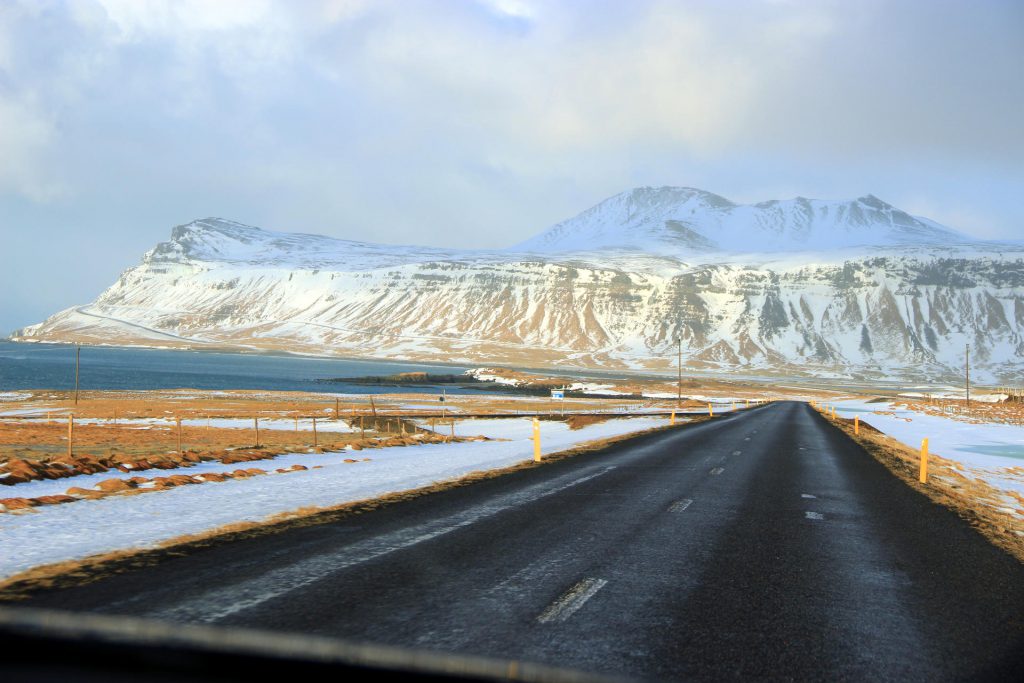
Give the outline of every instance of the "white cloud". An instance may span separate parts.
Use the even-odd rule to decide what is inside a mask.
[[[177,34],[181,32],[206,31],[222,32],[249,28],[270,17],[272,5],[266,0],[96,0],[108,17],[117,27],[124,40],[143,40],[155,34]]]
[[[47,202],[60,196],[65,188],[52,172],[48,160],[54,135],[53,123],[29,102],[0,98],[0,160],[0,193],[5,191],[25,196],[37,202]]]
[[[539,15],[538,8],[535,3],[524,0],[480,0],[481,4],[497,14],[520,19],[534,19]]]

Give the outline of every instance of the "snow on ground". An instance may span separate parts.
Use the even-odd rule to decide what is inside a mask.
[[[947,391],[945,392],[932,393],[918,392],[904,392],[897,395],[900,397],[919,399],[929,397],[941,399],[946,399],[965,400],[965,391]],[[1009,396],[1003,393],[971,393],[971,400],[984,403],[999,403],[1006,400]]]
[[[57,413],[59,414],[65,412],[63,409],[51,409],[49,410],[45,408],[23,408],[19,409],[10,409],[0,411],[0,416],[8,417],[31,416],[41,416],[45,418],[48,412]]]
[[[254,423],[252,418],[215,418],[205,419],[199,418],[197,419],[183,419],[181,425],[191,427],[233,428],[240,429],[254,429]],[[355,431],[345,420],[336,420],[325,418],[317,418],[317,431],[349,433]],[[276,430],[295,430],[296,422],[291,418],[259,418],[259,429]],[[298,429],[301,431],[312,432],[312,419],[298,419]]]
[[[32,398],[32,395],[28,393],[18,392],[0,392],[0,402],[16,401],[20,401]]]
[[[1016,490],[1024,494],[1024,480],[1006,469],[1014,467],[1024,467],[1024,426],[995,423],[977,424],[964,422],[936,415],[920,413],[891,403],[870,403],[864,400],[848,400],[835,403],[837,416],[849,418],[859,415],[861,420],[888,435],[915,449],[920,449],[922,438],[929,438],[929,452],[963,464],[975,476],[983,479],[996,488]],[[892,414],[874,414],[876,410]]]
[[[477,368],[468,370],[464,373],[471,376],[480,381],[491,382],[512,386],[517,386],[522,383],[522,380],[516,379],[494,374],[493,368]]]
[[[457,434],[466,435],[472,433],[510,440],[429,445],[317,454],[291,454],[270,461],[242,463],[238,466],[273,469],[291,464],[322,465],[320,469],[189,486],[131,496],[117,496],[35,508],[29,513],[0,515],[0,576],[6,576],[37,566],[121,549],[149,547],[182,535],[201,533],[230,523],[260,520],[308,506],[331,506],[424,486],[477,471],[504,467],[532,458],[531,420],[525,419],[467,421],[456,425]],[[604,422],[572,431],[563,423],[541,422],[543,453],[547,454],[585,442],[668,424],[664,418],[631,418]],[[34,483],[5,487],[1,492],[12,496],[27,492]],[[61,480],[63,488],[79,484],[83,476]],[[344,463],[344,457],[370,457],[370,462]],[[202,465],[180,471],[190,474],[202,473]],[[216,471],[234,469],[217,463]],[[111,472],[99,476],[110,479]],[[160,476],[174,471],[159,471]]]

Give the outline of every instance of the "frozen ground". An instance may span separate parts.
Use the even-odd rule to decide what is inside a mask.
[[[532,458],[531,421],[526,419],[470,420],[456,425],[457,435],[477,434],[509,440],[417,446],[318,454],[293,454],[266,461],[231,466],[206,464],[180,470],[188,474],[256,467],[270,470],[292,464],[323,465],[318,469],[188,486],[130,496],[114,496],[62,505],[42,506],[25,513],[0,515],[0,576],[8,576],[35,566],[122,549],[150,547],[181,535],[201,533],[230,523],[263,520],[273,515],[309,506],[329,506],[417,488],[477,471],[505,467]],[[668,424],[664,418],[631,418],[604,422],[572,431],[562,422],[542,422],[542,451],[548,454],[585,442]],[[71,478],[56,482],[63,489],[115,476],[111,473]],[[6,496],[41,495],[34,487],[42,481],[0,489]],[[345,458],[371,458],[370,462],[344,463]],[[160,471],[152,476],[172,474],[176,471]]]
[[[1008,468],[1024,468],[1024,426],[995,423],[977,424],[964,422],[940,416],[921,413],[889,403],[869,403],[863,400],[850,400],[835,403],[837,416],[849,418],[859,415],[861,420],[915,449],[919,449],[923,438],[929,438],[929,452],[960,463],[974,476],[983,479],[996,488],[1024,492],[1024,477]],[[874,414],[877,410],[892,414]]]

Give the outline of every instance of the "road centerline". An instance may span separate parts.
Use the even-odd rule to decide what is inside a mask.
[[[676,513],[685,511],[694,501],[691,499],[681,499],[671,504],[668,509],[668,512]]]
[[[576,584],[554,602],[537,617],[536,621],[540,623],[563,622],[567,620],[608,583],[605,579],[585,578]]]

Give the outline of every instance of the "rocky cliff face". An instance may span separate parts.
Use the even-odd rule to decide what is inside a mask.
[[[544,366],[568,366],[658,370],[675,367],[676,339],[682,338],[684,362],[693,369],[830,377],[928,379],[959,376],[965,344],[972,344],[972,366],[982,379],[1009,381],[1024,375],[1024,246],[1017,244],[969,244],[963,236],[924,219],[916,219],[872,197],[808,208],[804,224],[794,219],[744,224],[731,201],[684,188],[640,189],[635,196],[614,198],[614,211],[593,209],[510,251],[488,253],[382,246],[307,235],[279,234],[212,218],[173,229],[172,239],[155,247],[92,304],[62,312],[15,335],[16,339],[200,347],[247,347],[311,353]],[[773,216],[802,211],[799,199],[780,209],[777,202],[758,205]],[[809,251],[829,236],[843,247],[826,251]],[[746,242],[758,245],[757,253],[743,253],[735,247]],[[732,250],[723,252],[722,236],[728,232]]]

